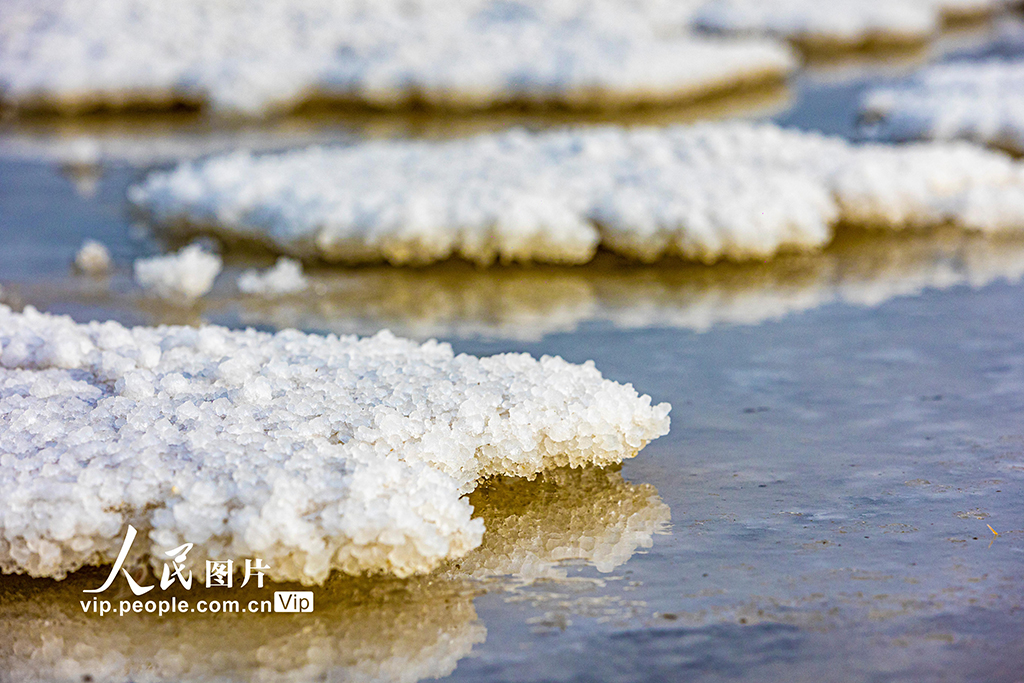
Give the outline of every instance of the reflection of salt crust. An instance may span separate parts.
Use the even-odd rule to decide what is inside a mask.
[[[670,511],[653,486],[629,484],[615,471],[589,468],[585,470],[555,470],[544,474],[538,482],[500,480],[488,483],[473,494],[471,501],[481,512],[487,528],[483,545],[457,564],[457,570],[476,576],[511,575],[522,581],[565,578],[565,571],[558,563],[573,560],[585,560],[602,572],[609,572],[625,563],[638,549],[652,547],[654,534],[664,530],[670,519]]]
[[[994,60],[989,62],[949,63],[928,68],[904,84],[876,89],[868,93],[861,105],[863,116],[871,122],[868,129],[873,136],[893,140],[922,139],[966,139],[999,147],[1024,155],[1024,62]]]
[[[390,572],[401,576],[429,570],[444,559],[460,557],[480,543],[483,523],[469,519],[473,508],[461,497],[483,477],[499,474],[527,477],[552,466],[616,463],[668,430],[668,404],[653,406],[630,387],[604,380],[592,364],[577,366],[556,358],[508,354],[481,359],[452,353],[450,347],[432,342],[419,346],[384,333],[369,339],[319,337],[288,330],[275,335],[210,327],[124,328],[113,322],[78,325],[68,318],[0,308],[0,500],[0,570],[59,577],[83,565],[112,562],[128,522],[144,530],[138,540],[159,568],[158,553],[186,542],[195,542],[200,560],[260,557],[269,562],[273,579],[320,583],[333,568],[349,573]]]
[[[524,3],[478,0],[446,3],[386,1],[370,3],[322,0],[228,2],[223,0],[178,0],[166,4],[140,0],[15,0],[16,8],[0,17],[0,91],[7,102],[20,106],[54,106],[71,110],[91,107],[209,102],[217,108],[254,114],[316,98],[340,98],[388,108],[413,104],[474,108],[504,103],[555,103],[572,106],[632,104],[696,97],[718,89],[785,75],[796,66],[785,46],[762,42],[722,42],[683,33],[686,12],[655,9],[659,3]]]
[[[301,626],[287,614],[261,614],[242,623],[228,615],[178,614],[161,618],[148,613],[112,618],[82,611],[83,590],[96,588],[95,579],[76,574],[61,582],[21,582],[0,604],[0,680],[9,683],[108,681],[137,681],[149,683],[223,683],[231,681],[306,683],[316,680],[377,683],[408,683],[450,675],[460,660],[486,638],[486,629],[478,619],[472,603],[474,593],[463,583],[424,579],[399,581],[335,580],[316,590],[314,612],[301,615]],[[230,599],[243,603],[273,599],[274,587],[268,584],[262,591],[236,585],[230,590]],[[178,600],[210,599],[214,593],[194,584],[191,592],[172,591]],[[157,590],[144,597],[170,600],[170,594]],[[116,602],[120,596],[112,589],[100,598]]]
[[[134,264],[135,281],[142,287],[167,300],[183,299],[189,301],[197,299],[210,291],[222,265],[220,257],[205,251],[198,245],[189,245],[177,253],[136,260]]]
[[[781,249],[816,249],[831,240],[833,225],[840,221],[894,228],[949,223],[984,231],[1019,229],[1024,223],[1024,167],[997,154],[965,146],[853,147],[840,140],[763,125],[711,124],[663,129],[600,128],[531,134],[516,131],[451,142],[379,142],[339,149],[312,148],[276,156],[228,155],[153,175],[129,194],[160,222],[205,228],[260,241],[289,254],[351,262],[386,260],[394,264],[424,263],[457,256],[482,264],[503,261],[587,262],[600,245],[631,258],[651,262],[670,254],[701,260],[769,258]]]
[[[301,263],[286,257],[280,257],[273,267],[262,272],[251,269],[242,273],[238,279],[238,288],[242,293],[256,295],[278,295],[296,293],[307,288],[308,282],[303,274]]]

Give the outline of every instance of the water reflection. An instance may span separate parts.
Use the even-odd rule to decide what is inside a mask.
[[[511,126],[541,127],[604,124],[659,126],[736,117],[766,117],[784,110],[791,102],[791,93],[782,82],[773,82],[720,93],[697,102],[622,110],[589,110],[500,108],[486,111],[440,113],[414,109],[392,112],[357,107],[309,106],[294,114],[262,123],[212,120],[198,112],[182,112],[167,114],[98,114],[80,117],[40,116],[12,119],[0,124],[0,157],[55,161],[70,170],[110,163],[148,166],[240,149],[270,151],[317,144],[346,143],[361,139],[409,137],[450,138],[504,130]]]
[[[958,285],[980,287],[1000,279],[1016,282],[1024,275],[1024,239],[989,239],[950,229],[926,233],[842,232],[837,242],[821,254],[785,256],[765,264],[708,266],[679,263],[649,267],[625,265],[610,256],[580,268],[494,268],[483,271],[458,262],[425,269],[370,268],[322,271],[314,275],[316,296],[271,300],[237,297],[211,298],[202,316],[234,324],[313,329],[343,333],[371,333],[386,327],[401,335],[416,337],[478,337],[536,339],[551,333],[573,331],[585,322],[602,321],[622,329],[665,327],[704,331],[721,324],[753,325],[836,302],[875,307],[895,297],[919,295],[927,289],[943,289]]]
[[[538,339],[548,334],[571,332],[588,322],[603,322],[621,329],[660,327],[705,331],[717,325],[752,325],[833,303],[875,307],[891,299],[960,285],[978,288],[999,280],[1018,282],[1024,275],[1024,238],[991,238],[950,228],[925,232],[841,231],[835,243],[819,254],[789,254],[762,264],[718,264],[712,267],[678,262],[647,266],[627,264],[606,253],[590,264],[571,268],[536,266],[480,269],[458,261],[419,269],[386,267],[326,268],[311,271],[312,291],[272,299],[239,295],[235,281],[242,269],[253,265],[252,259],[230,264],[211,294],[189,309],[143,297],[124,271],[102,280],[79,276],[56,282],[11,284],[6,295],[10,303],[69,313],[80,319],[113,318],[132,324],[198,324],[202,322],[277,329],[290,328],[347,334],[371,334],[384,328],[406,337]]]
[[[487,634],[473,607],[473,598],[488,590],[513,590],[524,581],[565,577],[564,560],[584,560],[608,572],[626,561],[668,523],[669,511],[652,486],[626,483],[616,469],[562,470],[542,475],[532,482],[503,478],[486,483],[470,499],[488,526],[483,545],[462,561],[430,576],[408,580],[337,577],[315,591],[315,611],[311,614],[205,614],[99,616],[82,612],[83,589],[102,584],[104,570],[84,570],[59,583],[11,575],[0,579],[0,681],[68,680],[118,681],[297,680],[388,681],[407,683],[447,675]],[[280,585],[212,594],[213,589],[161,593],[160,599],[233,599],[246,606],[250,600],[271,600],[273,590],[302,588]],[[114,602],[134,598],[120,582],[124,594],[103,594]],[[493,577],[482,583],[474,578]]]

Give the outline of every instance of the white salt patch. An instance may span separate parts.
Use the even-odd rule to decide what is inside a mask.
[[[696,13],[694,20],[698,26],[715,31],[774,35],[804,44],[851,48],[877,41],[904,42],[924,42],[939,28],[940,15],[934,3],[917,0],[828,0],[775,0],[769,3],[758,0],[711,0]]]
[[[1007,149],[1024,155],[1024,61],[993,60],[988,62],[951,63],[930,67],[903,84],[871,90],[861,102],[862,114],[869,123],[866,130],[874,137],[892,140],[922,139],[966,139]]]
[[[91,239],[85,240],[75,256],[75,265],[77,269],[84,273],[97,275],[107,273],[111,268],[112,262],[108,249],[101,243]]]
[[[412,104],[474,108],[506,103],[553,103],[575,106],[630,104],[694,97],[718,89],[783,76],[797,66],[784,46],[764,42],[721,42],[687,34],[684,30],[692,2],[511,2],[500,0],[459,0],[445,3],[390,0],[368,3],[351,0],[253,0],[242,4],[225,0],[177,0],[168,4],[140,0],[13,0],[16,8],[0,16],[0,88],[7,103],[22,106],[48,105],[71,110],[138,103],[165,107],[177,101],[210,103],[216,109],[255,114],[321,97],[356,101],[387,108]]]
[[[285,253],[349,262],[385,260],[393,264],[420,264],[456,256],[481,264],[518,261],[582,263],[592,259],[599,245],[636,260],[653,261],[672,254],[707,262],[767,258],[784,249],[817,249],[832,239],[832,227],[840,221],[892,228],[951,223],[973,230],[1016,230],[1024,226],[1024,167],[1003,156],[962,145],[852,146],[841,140],[764,125],[733,123],[657,129],[604,127],[530,134],[519,130],[451,142],[393,141],[330,149],[317,147],[264,158],[241,152],[155,174],[128,193],[132,201],[149,210],[157,222],[200,226],[256,240]]]
[[[139,285],[160,297],[171,301],[181,299],[190,302],[209,292],[223,264],[219,256],[207,252],[195,243],[182,249],[178,253],[136,260],[134,264],[135,280]]]
[[[239,290],[243,293],[257,295],[279,295],[296,293],[306,289],[309,282],[303,274],[301,263],[293,259],[285,257],[279,257],[273,267],[261,272],[254,269],[247,270],[240,275],[237,282]]]
[[[113,322],[78,325],[69,318],[0,308],[0,501],[0,570],[60,578],[81,566],[113,562],[128,522],[142,530],[136,542],[159,570],[163,551],[192,541],[194,566],[204,567],[204,559],[264,558],[274,579],[322,583],[333,569],[349,573],[388,572],[401,576],[428,571],[446,559],[458,558],[480,544],[484,524],[471,519],[472,508],[463,497],[483,478],[499,474],[528,477],[552,467],[614,464],[668,431],[668,404],[653,405],[631,388],[603,379],[592,363],[572,365],[559,358],[506,354],[481,359],[453,353],[448,344],[407,342],[384,332],[370,339],[321,337],[288,330],[275,335],[210,327],[125,328]]]
[[[993,13],[1010,5],[1006,0],[828,0],[775,0],[768,2],[757,0],[710,0],[695,11],[692,18],[695,25],[714,32],[765,35],[787,39],[808,47],[847,49],[890,43],[919,43],[927,41],[938,31],[943,19],[979,16]]]

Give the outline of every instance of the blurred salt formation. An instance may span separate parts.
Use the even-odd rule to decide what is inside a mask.
[[[87,238],[76,253],[74,262],[75,266],[80,272],[91,275],[102,275],[108,273],[113,265],[108,249],[100,242]]]
[[[245,294],[269,296],[292,294],[305,290],[308,286],[308,280],[303,274],[301,262],[285,257],[279,257],[273,267],[261,272],[254,269],[247,270],[240,275],[237,282],[239,291]]]
[[[16,0],[0,20],[0,91],[7,106],[71,111],[132,106],[161,108],[207,104],[219,110],[258,116],[313,100],[355,101],[384,109],[419,104],[448,108],[485,108],[501,104],[589,106],[623,106],[697,98],[713,92],[787,75],[796,63],[784,46],[765,41],[724,41],[692,35],[685,28],[694,2],[508,2],[493,0],[359,2],[319,0],[230,2],[225,0],[187,0],[158,4],[141,0]]]
[[[754,0],[709,0],[696,10],[692,20],[696,26],[719,33],[758,35],[769,35],[789,40],[808,52],[821,52],[884,47],[922,45],[934,36],[944,22],[991,15],[1013,4],[1005,0],[831,0],[825,3],[818,0],[776,0],[769,2]]]
[[[982,62],[972,61],[953,62],[929,67],[902,83],[876,88],[868,92],[861,101],[861,112],[865,133],[872,138],[891,140],[936,139],[964,139],[1008,150],[1019,155],[1024,153],[1024,60],[996,59]]]
[[[192,244],[185,247],[175,254],[171,254],[136,260],[134,264],[134,273],[136,282],[145,289],[168,301],[181,301],[191,303],[211,290],[215,279],[222,267],[221,257],[206,251],[198,244]]]
[[[274,681],[340,680],[406,683],[447,675],[487,634],[472,605],[481,587],[468,576],[509,576],[509,589],[538,578],[557,579],[565,574],[558,564],[565,560],[588,561],[604,572],[622,564],[639,548],[645,548],[669,520],[669,511],[652,486],[628,484],[614,469],[558,469],[531,482],[501,478],[486,483],[470,500],[489,528],[480,547],[460,564],[447,567],[443,573],[408,580],[336,577],[315,590],[315,612],[301,616],[301,629],[293,614],[178,614],[157,618],[148,614],[104,617],[81,611],[82,589],[93,589],[103,581],[103,571],[82,571],[60,582],[0,576],[0,660],[0,676],[5,683],[29,681],[135,680],[182,683],[231,680]],[[242,604],[272,599],[274,590],[288,590],[295,586],[269,584],[262,590],[249,586],[223,595]],[[213,596],[184,591],[176,584],[157,599],[195,600]],[[119,583],[100,597],[114,601],[135,598]]]
[[[933,143],[913,146],[851,145],[841,139],[760,124],[724,123],[654,129],[607,127],[529,133],[519,130],[448,142],[401,141],[375,142],[341,148],[313,148],[260,157],[239,152],[153,174],[129,191],[129,198],[161,223],[179,230],[213,229],[228,237],[257,241],[281,253],[348,263],[386,261],[395,265],[422,264],[458,257],[483,265],[534,261],[575,265],[592,260],[599,246],[638,261],[649,262],[675,255],[704,262],[766,259],[786,250],[815,251],[831,241],[835,224],[844,223],[894,229],[952,224],[983,232],[1024,230],[1024,164],[965,144]]]

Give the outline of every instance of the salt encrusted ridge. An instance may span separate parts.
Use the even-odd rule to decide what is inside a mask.
[[[1011,4],[1005,0],[828,0],[774,0],[768,3],[757,0],[709,0],[694,12],[692,19],[695,26],[715,32],[738,34],[769,35],[789,40],[810,49],[855,49],[879,45],[924,43],[938,31],[944,19],[981,16],[993,13]]]
[[[49,106],[72,111],[100,106],[115,107],[139,104],[164,108],[177,102],[210,104],[214,109],[256,115],[320,98],[349,100],[386,108],[420,104],[450,108],[477,108],[509,103],[603,106],[685,99],[754,81],[783,77],[797,66],[785,45],[764,41],[719,41],[685,32],[688,3],[676,8],[665,2],[513,2],[489,0],[359,2],[355,0],[252,0],[242,4],[220,0],[183,0],[155,4],[146,0],[11,0],[14,6],[0,18],[0,92],[6,103],[22,107]]]
[[[519,130],[448,142],[385,141],[340,148],[313,148],[259,157],[242,151],[156,173],[129,191],[129,197],[160,223],[186,230],[208,230],[261,242],[287,255],[347,262],[387,261],[393,264],[421,264],[457,256],[481,264],[518,261],[584,263],[592,259],[599,245],[629,258],[650,262],[674,254],[700,261],[765,259],[784,249],[811,250],[828,243],[838,222],[897,228],[952,223],[981,232],[1024,228],[1024,166],[1002,155],[963,144],[929,144],[898,147],[849,144],[841,139],[744,122],[660,128],[603,127],[530,133]]]
[[[551,467],[613,464],[631,456],[668,430],[668,404],[653,405],[631,387],[603,379],[591,362],[576,366],[558,358],[510,354],[481,358],[454,354],[448,344],[409,342],[383,332],[371,338],[316,336],[288,330],[275,334],[208,327],[126,328],[115,322],[77,324],[69,318],[0,307],[0,500],[0,570],[60,578],[81,566],[113,562],[129,522],[142,530],[136,542],[158,570],[163,551],[190,542],[197,545],[189,559],[200,568],[204,559],[263,558],[271,567],[270,578],[320,584],[333,569],[353,574],[385,571],[400,576],[428,571],[444,560],[458,558],[480,544],[483,526],[463,497],[484,477],[501,474],[528,477]]]
[[[1024,61],[995,60],[981,62],[956,62],[929,67],[903,83],[870,90],[861,101],[861,112],[866,122],[866,130],[871,137],[892,140],[925,139],[965,139],[1006,149],[1018,154],[1024,154]]]

